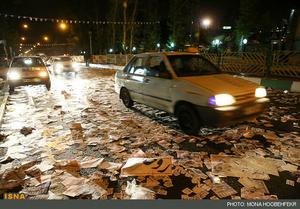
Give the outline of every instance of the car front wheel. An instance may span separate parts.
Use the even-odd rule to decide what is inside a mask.
[[[51,87],[51,83],[48,83],[45,85],[48,91],[50,91]]]
[[[176,116],[178,119],[179,124],[182,130],[186,133],[190,135],[197,135],[199,132],[201,126],[201,122],[199,116],[197,112],[192,105],[186,104],[182,104],[176,108]]]
[[[9,88],[9,93],[13,93],[15,88],[15,87],[10,85]]]
[[[132,100],[128,91],[126,88],[122,88],[120,92],[120,98],[125,106],[128,108],[131,108],[133,105],[133,100]]]

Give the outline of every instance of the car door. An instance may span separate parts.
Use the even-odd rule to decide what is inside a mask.
[[[136,57],[131,63],[130,65],[126,67],[125,72],[125,77],[126,83],[125,81],[124,85],[128,90],[133,101],[141,102],[142,104],[143,100],[143,86],[144,78],[146,70],[144,65],[146,57]]]
[[[158,55],[154,55],[149,57],[146,64],[146,69],[147,69],[143,87],[144,101],[150,106],[163,110],[168,111],[172,101],[171,98],[171,90],[173,81],[171,73],[168,71],[165,63],[162,56]]]

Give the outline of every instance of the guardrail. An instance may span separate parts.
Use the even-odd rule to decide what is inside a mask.
[[[236,52],[212,53],[201,53],[201,55],[205,57],[212,62],[217,65],[225,72],[236,74],[244,74],[256,76],[269,76],[284,77],[295,78],[300,79],[300,52],[290,51],[278,51],[271,54],[264,53],[242,52]],[[99,64],[106,64],[123,65],[127,64],[130,59],[132,55],[108,54],[110,55],[92,55],[92,63]]]
[[[92,63],[97,64],[107,64],[122,65],[126,65],[132,56],[133,55],[128,55],[110,54],[108,55],[93,55],[92,58]]]
[[[273,53],[269,55],[264,53],[237,52],[226,52],[217,54],[215,53],[201,53],[201,55],[205,57],[212,62],[217,65],[225,72],[239,74],[243,73],[244,74],[259,76],[266,76],[264,75],[280,77],[300,78],[300,52],[288,51],[278,51]]]
[[[84,56],[72,56],[73,61],[78,62],[84,62]]]

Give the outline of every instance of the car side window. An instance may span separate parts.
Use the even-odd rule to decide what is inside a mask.
[[[128,69],[127,72],[131,74],[140,75],[145,75],[145,70],[146,72],[144,65],[144,58],[140,57],[137,58],[133,61],[131,65]]]
[[[166,78],[171,78],[171,75],[167,69],[163,59],[159,56],[153,56],[151,57],[150,57],[146,65],[147,69],[146,75],[149,76],[153,77]]]

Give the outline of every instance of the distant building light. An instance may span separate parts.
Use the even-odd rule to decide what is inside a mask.
[[[135,48],[134,46],[132,49],[133,52],[137,50],[136,46]]]
[[[245,46],[248,42],[248,40],[247,39],[243,39],[243,43]]]
[[[231,30],[233,28],[230,26],[223,26],[223,29],[226,30]]]
[[[173,42],[172,41],[170,45],[172,49],[173,48],[175,47],[175,43]]]
[[[109,53],[113,53],[113,49],[111,47],[109,50]]]
[[[160,43],[158,43],[156,44],[157,48],[160,48],[161,44],[160,46]]]

